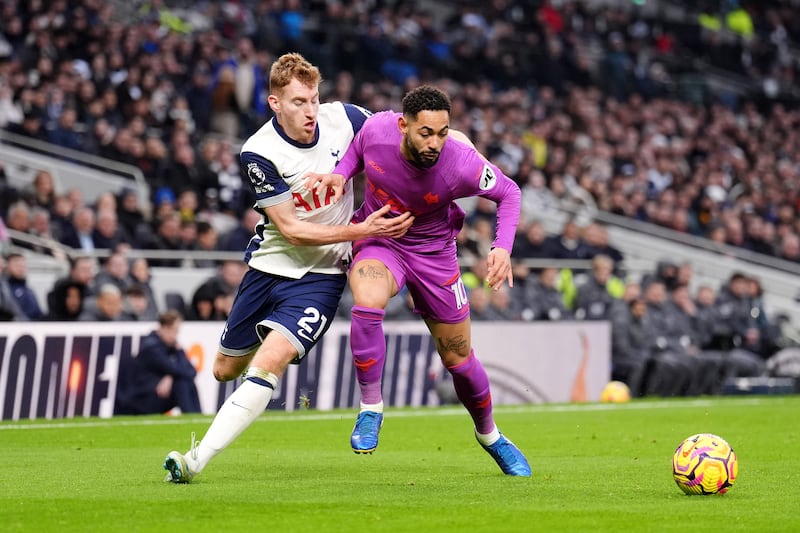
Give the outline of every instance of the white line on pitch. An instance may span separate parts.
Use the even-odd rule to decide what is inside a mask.
[[[549,405],[535,404],[495,406],[494,411],[501,414],[508,413],[563,412],[654,409],[689,407],[707,407],[725,405],[750,406],[764,404],[764,398],[721,398],[719,399],[698,399],[686,401],[634,401],[629,403],[615,404],[592,403],[584,404],[557,404]],[[192,424],[208,424],[210,417],[190,416],[166,417],[162,419],[99,419],[82,422],[51,422],[23,424],[16,423],[8,424],[0,423],[0,430],[18,430],[80,428],[132,426],[146,426]],[[277,416],[261,416],[255,422],[271,422],[351,419],[352,413],[339,410],[335,412],[325,412],[284,415],[277,411]],[[460,416],[465,414],[463,407],[426,407],[411,409],[387,409],[393,418],[431,416]]]

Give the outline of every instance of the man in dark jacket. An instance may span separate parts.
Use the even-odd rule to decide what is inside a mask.
[[[517,304],[522,311],[522,317],[526,320],[572,320],[572,313],[566,307],[563,294],[557,288],[559,272],[555,267],[545,267],[539,271],[536,279],[525,284],[517,294],[521,301]]]
[[[119,379],[115,408],[115,414],[150,414],[165,413],[177,407],[181,413],[201,412],[197,389],[194,380],[196,371],[177,341],[179,330],[182,323],[182,316],[176,311],[170,310],[159,314],[159,328],[142,338],[139,353],[136,357],[123,359],[120,364]]]
[[[720,371],[719,362],[716,358],[706,357],[693,345],[692,333],[683,317],[668,298],[665,283],[659,279],[650,280],[644,290],[644,296],[647,303],[647,313],[651,321],[651,339],[653,352],[660,358],[667,359],[683,367],[682,375],[690,380],[673,391],[673,395],[695,396],[714,392],[715,386],[719,387]]]
[[[7,260],[5,276],[9,287],[14,298],[17,302],[26,319],[31,320],[39,320],[44,314],[40,306],[37,298],[33,290],[27,283],[27,264],[26,257],[20,253],[13,252],[8,255]]]
[[[609,256],[597,255],[592,260],[592,270],[588,279],[577,287],[577,293],[574,305],[575,309],[575,317],[582,320],[608,320],[608,314],[615,299],[608,290],[612,279],[614,264]]]

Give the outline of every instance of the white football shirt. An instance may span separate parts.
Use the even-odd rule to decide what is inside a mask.
[[[274,118],[267,122],[243,144],[240,154],[241,165],[256,195],[256,208],[266,208],[292,199],[299,219],[321,224],[344,225],[350,223],[353,213],[353,193],[351,184],[347,184],[343,197],[334,205],[331,195],[321,196],[317,190],[305,191],[303,176],[308,172],[329,173],[343,156],[352,140],[370,114],[367,110],[351,104],[333,103],[320,104],[315,141],[309,144],[300,143],[288,137]],[[339,274],[345,272],[351,255],[351,242],[312,246],[295,246],[288,243],[274,224],[262,217],[246,250],[245,259],[252,268],[271,274],[297,279],[309,272]]]

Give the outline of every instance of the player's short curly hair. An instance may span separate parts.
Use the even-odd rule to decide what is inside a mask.
[[[292,79],[296,79],[307,86],[311,87],[321,84],[322,78],[319,69],[308,61],[300,53],[288,53],[279,57],[272,65],[270,70],[269,87],[270,93],[274,93],[288,85]]]
[[[408,92],[402,100],[403,114],[410,117],[415,117],[420,111],[437,111],[444,110],[449,113],[451,109],[451,105],[450,100],[446,93],[434,87],[427,85],[422,85]]]

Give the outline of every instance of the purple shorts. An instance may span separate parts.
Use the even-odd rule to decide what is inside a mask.
[[[454,324],[462,322],[469,317],[469,307],[467,294],[462,279],[457,257],[455,240],[450,241],[439,251],[419,253],[407,247],[400,247],[390,239],[366,239],[354,243],[354,255],[353,264],[361,260],[372,259],[381,261],[393,275],[399,290],[406,285],[413,300],[416,312],[424,318],[443,323]]]

